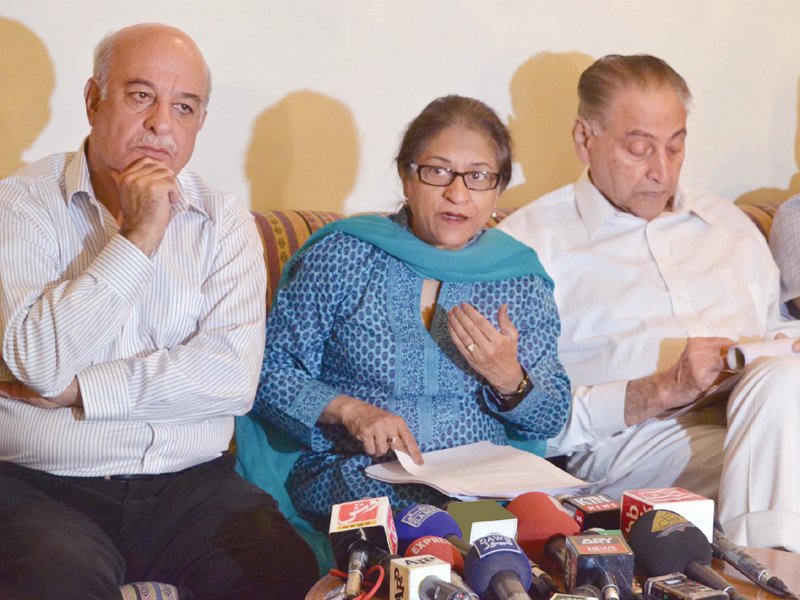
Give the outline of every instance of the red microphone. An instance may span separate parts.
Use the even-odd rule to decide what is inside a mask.
[[[443,538],[438,536],[424,536],[412,542],[406,550],[405,555],[407,557],[423,555],[431,555],[450,564],[452,569],[456,571],[460,574],[463,574],[464,564],[463,556],[450,542]]]
[[[518,496],[505,507],[518,518],[517,542],[530,559],[552,569],[562,569],[566,561],[564,541],[567,536],[575,535],[580,532],[579,526],[568,511],[564,509],[556,499],[542,492],[528,492]]]

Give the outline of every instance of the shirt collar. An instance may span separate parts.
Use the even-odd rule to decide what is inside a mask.
[[[616,214],[625,214],[608,201],[604,195],[596,188],[590,179],[588,169],[584,170],[574,187],[578,211],[586,229],[587,236],[591,238],[601,225]],[[704,215],[703,209],[690,200],[680,187],[677,187],[671,209],[661,215],[678,215],[691,212],[710,225],[709,215]]]
[[[99,204],[94,192],[89,171],[89,166],[86,154],[87,138],[81,145],[78,151],[65,167],[65,200],[68,205],[77,197],[84,196],[89,198],[91,202]],[[185,193],[179,176],[178,180],[179,196],[178,202],[170,207],[172,214],[181,213],[191,208],[197,210],[206,216],[206,212],[189,197]]]

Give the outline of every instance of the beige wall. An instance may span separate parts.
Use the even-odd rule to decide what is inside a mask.
[[[579,72],[595,58],[607,53],[647,52],[663,57],[685,76],[695,96],[683,183],[747,202],[781,200],[800,189],[800,137],[798,133],[798,82],[800,78],[800,0],[289,0],[283,1],[199,0],[120,1],[0,0],[0,176],[47,153],[75,149],[87,131],[81,95],[90,70],[93,45],[107,32],[134,22],[160,21],[183,28],[197,40],[213,71],[214,89],[208,118],[191,165],[216,187],[235,193],[256,208],[314,208],[352,212],[393,208],[401,194],[392,162],[403,126],[432,98],[447,93],[469,94],[489,102],[510,125],[518,152],[515,179],[503,199],[506,205],[519,205],[575,178],[581,169],[571,150],[570,130],[576,104],[574,89]]]

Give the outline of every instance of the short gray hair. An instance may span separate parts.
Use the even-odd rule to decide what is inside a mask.
[[[93,71],[93,77],[97,82],[100,89],[101,96],[104,100],[107,96],[109,79],[110,75],[109,70],[109,66],[118,41],[119,35],[123,30],[119,30],[108,34],[100,40],[96,47],[94,52]],[[211,72],[204,58],[201,53],[201,57],[205,69],[207,80],[207,88],[203,103],[207,106],[209,102],[212,87]]]
[[[692,97],[686,81],[669,65],[664,60],[647,54],[625,55],[612,54],[600,58],[585,70],[580,77],[578,85],[579,106],[578,114],[585,119],[602,121],[616,94],[624,88],[633,85],[643,89],[655,86],[669,86],[679,97],[688,112]]]

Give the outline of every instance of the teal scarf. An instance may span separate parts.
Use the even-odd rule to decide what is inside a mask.
[[[405,227],[386,217],[373,214],[364,214],[332,222],[315,232],[287,263],[282,273],[280,287],[284,285],[296,259],[315,243],[334,232],[341,231],[377,247],[388,254],[402,261],[415,273],[421,277],[445,282],[460,281],[472,282],[505,280],[533,274],[543,278],[552,285],[553,281],[546,272],[534,250],[500,231],[493,229],[486,230],[476,242],[457,250],[438,249],[421,240]]]

